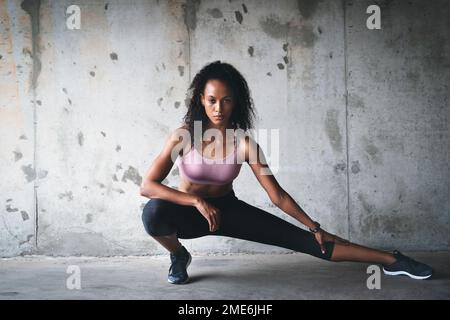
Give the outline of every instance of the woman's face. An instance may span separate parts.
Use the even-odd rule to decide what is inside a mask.
[[[204,92],[200,97],[206,113],[211,123],[211,126],[220,128],[221,127],[228,127],[231,116],[234,106],[234,99],[231,91],[226,84],[219,80],[208,80],[205,86]]]

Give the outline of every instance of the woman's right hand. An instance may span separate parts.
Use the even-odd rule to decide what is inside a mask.
[[[209,224],[210,232],[212,232],[217,231],[220,225],[220,210],[203,199],[199,199],[198,203],[195,206],[206,219],[207,220]]]

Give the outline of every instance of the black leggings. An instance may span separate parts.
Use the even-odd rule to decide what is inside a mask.
[[[152,236],[162,236],[177,233],[177,237],[183,239],[191,239],[209,235],[224,236],[242,239],[285,248],[296,251],[306,253],[325,260],[330,260],[334,247],[334,242],[324,242],[325,254],[321,252],[320,247],[313,234],[270,213],[247,203],[237,198],[233,189],[227,194],[220,197],[203,198],[220,210],[220,222],[218,230],[211,233],[207,219],[193,206],[180,205],[173,202],[157,198],[150,199],[143,209],[142,220],[147,233]]]

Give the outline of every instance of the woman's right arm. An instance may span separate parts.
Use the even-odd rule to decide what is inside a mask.
[[[184,139],[182,144],[179,140],[180,135],[177,129],[171,134],[169,136],[162,151],[153,161],[150,167],[143,178],[140,188],[140,195],[151,199],[154,198],[158,198],[170,201],[181,205],[192,206],[196,206],[202,199],[195,195],[180,191],[164,185],[161,183],[169,173],[174,163],[171,156],[174,149],[177,145],[178,148],[183,147]]]

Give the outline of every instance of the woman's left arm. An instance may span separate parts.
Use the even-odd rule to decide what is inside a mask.
[[[250,137],[249,140],[245,140],[244,147],[245,145],[245,160],[251,168],[258,181],[267,193],[272,203],[283,211],[296,219],[309,228],[313,229],[316,225],[314,220],[309,217],[294,200],[279,184],[275,177],[271,172],[269,167],[265,159],[264,153],[259,144]]]
[[[264,154],[258,143],[257,143],[249,136],[249,141],[245,141],[245,161],[248,163],[257,179],[268,195],[272,203],[283,211],[297,220],[306,226],[310,229],[316,229],[316,222],[308,216],[289,194],[281,187],[275,177],[271,172],[266,160],[265,159]],[[328,241],[337,242],[343,244],[348,244],[349,241],[327,232],[319,227],[319,230],[314,233],[315,238],[319,244],[323,253],[325,253],[324,242]],[[253,161],[249,161],[249,159],[253,159]]]

